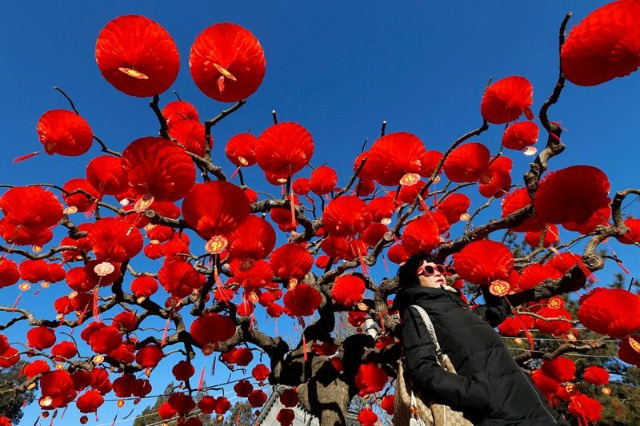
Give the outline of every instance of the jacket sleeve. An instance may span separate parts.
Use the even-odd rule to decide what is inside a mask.
[[[455,410],[477,416],[488,412],[490,403],[487,389],[478,381],[448,372],[437,363],[435,348],[425,325],[419,315],[414,309],[408,307],[403,310],[402,319],[403,324],[402,337],[405,358],[408,371],[411,375],[414,388],[425,399],[450,406]]]
[[[486,286],[482,286],[482,290],[485,301],[485,305],[478,306],[472,310],[494,328],[504,321],[511,311],[511,309],[506,299],[506,298],[493,295]]]

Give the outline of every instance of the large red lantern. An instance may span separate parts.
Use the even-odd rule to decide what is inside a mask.
[[[588,424],[591,422],[595,422],[601,419],[602,415],[602,405],[598,400],[591,398],[584,394],[579,394],[572,397],[570,402],[567,407],[569,412],[577,418],[581,419],[581,422]]]
[[[96,61],[101,72],[105,79],[117,89],[131,96],[146,97],[157,95],[168,89],[176,79],[180,65],[178,49],[173,39],[164,28],[151,19],[137,15],[125,15],[112,20],[101,30],[96,43]]]
[[[311,174],[309,182],[309,187],[312,192],[318,195],[323,195],[328,194],[336,188],[338,177],[336,172],[333,168],[323,165],[316,168]]]
[[[206,95],[216,100],[224,102],[235,102],[245,99],[256,91],[264,78],[266,63],[263,49],[256,37],[249,31],[241,26],[229,23],[220,23],[208,27],[197,37],[192,46],[189,59],[191,75],[198,88]]]
[[[87,237],[96,256],[97,260],[120,263],[132,258],[142,250],[143,244],[143,239],[142,235],[138,229],[130,227],[127,222],[116,218],[104,218],[94,223],[87,233]]]
[[[359,390],[359,396],[365,396],[382,390],[388,381],[388,376],[382,368],[375,364],[369,363],[364,363],[359,368],[358,372],[355,377],[355,383]]]
[[[175,123],[187,120],[199,121],[199,114],[195,107],[190,102],[180,101],[172,101],[165,106],[162,111],[162,115],[166,120],[168,128],[171,129]]]
[[[483,144],[472,142],[460,146],[454,149],[447,158],[444,163],[443,168],[445,174],[452,182],[474,182],[478,180],[486,170],[489,165],[490,159],[490,152]]]
[[[78,398],[76,402],[76,405],[81,413],[87,413],[96,412],[99,407],[104,403],[104,397],[96,390],[89,390]]]
[[[509,157],[503,156],[499,156],[492,161],[479,179],[479,184],[478,188],[481,195],[488,198],[494,197],[499,198],[508,193],[511,183],[511,177],[510,175],[513,162]]]
[[[267,173],[289,176],[295,174],[308,164],[314,152],[314,142],[310,133],[302,126],[296,123],[290,122],[283,122],[271,126],[263,131],[258,140],[255,151],[258,164],[261,169]]]
[[[356,196],[343,195],[332,200],[326,207],[323,212],[322,218],[324,229],[332,235],[339,236],[353,236],[367,227],[372,221],[372,215],[368,208],[366,203]]]
[[[27,341],[27,345],[32,348],[39,350],[49,348],[55,344],[56,338],[54,330],[44,326],[40,326],[31,329],[26,333]]]
[[[489,285],[495,280],[507,280],[512,272],[514,264],[513,256],[508,247],[501,243],[487,240],[472,242],[459,252],[454,254],[453,258],[456,271],[461,278],[471,283],[482,285]]]
[[[515,212],[532,204],[532,201],[527,191],[527,188],[520,188],[506,195],[502,202],[502,218],[504,218]],[[529,217],[517,225],[510,227],[512,231],[516,232],[539,231],[544,229],[545,224],[535,217]]]
[[[350,307],[356,303],[361,301],[365,290],[365,284],[362,278],[356,275],[342,275],[336,279],[332,289],[331,296],[336,302],[345,306]]]
[[[151,137],[146,137],[137,140],[130,144],[124,151],[122,157],[122,167],[126,174],[129,184],[135,192],[142,196],[149,195],[160,201],[175,201],[184,197],[195,184],[195,166],[189,155],[174,143],[163,138]]]
[[[128,189],[128,183],[126,173],[123,168],[121,158],[109,155],[94,157],[87,166],[86,171],[87,179],[93,187],[97,189],[100,194],[115,195],[122,193]]]
[[[405,228],[402,235],[402,246],[409,254],[425,253],[429,252],[442,242],[440,235],[440,231],[437,224],[429,213],[427,213],[410,222]]]
[[[640,243],[640,219],[634,218],[628,217],[630,218],[625,219],[624,223],[630,230],[625,234],[621,237],[618,237],[618,241],[624,244],[633,244]]]
[[[539,133],[539,127],[534,121],[522,121],[520,122],[514,123],[507,128],[504,133],[502,139],[502,143],[505,148],[516,150],[523,150],[534,145],[538,141]]]
[[[0,288],[8,287],[18,282],[20,278],[20,274],[16,263],[10,259],[4,258],[0,258]]]
[[[457,223],[466,215],[471,203],[470,199],[467,195],[459,193],[454,193],[449,195],[436,205],[436,211],[443,213],[450,224]]]
[[[322,301],[322,297],[319,291],[305,283],[296,284],[293,289],[288,290],[285,294],[283,299],[286,313],[291,316],[308,316],[313,314],[319,306]]]
[[[244,258],[259,259],[266,258],[271,252],[275,246],[276,240],[276,234],[274,229],[266,220],[258,216],[250,215],[236,229],[225,235],[229,242],[227,249],[231,258]]]
[[[250,214],[250,205],[241,188],[226,181],[214,181],[201,184],[196,184],[183,200],[182,210],[185,221],[196,230],[201,237],[206,239],[232,231],[240,225]]]
[[[55,153],[68,156],[77,156],[83,154],[89,150],[92,144],[93,138],[93,134],[90,126],[81,116],[71,111],[63,110],[50,110],[41,116],[37,125],[37,134],[47,154],[51,155]]]
[[[408,181],[415,179],[413,175],[417,175],[418,179],[422,169],[421,161],[426,151],[424,144],[418,137],[410,133],[404,132],[397,132],[385,135],[379,139],[374,143],[369,151],[366,166],[366,173],[383,185],[395,186]]]
[[[621,338],[637,332],[640,328],[640,296],[622,289],[613,289],[597,288],[580,299],[580,306],[577,312],[578,318],[585,327],[598,333],[616,338]]]
[[[191,120],[184,120],[174,124],[169,130],[169,135],[180,145],[187,151],[197,155],[201,157],[205,156],[206,145],[205,128],[203,124],[197,121]],[[213,140],[211,137],[209,145],[210,150],[213,146]]]
[[[204,285],[206,280],[205,276],[196,271],[190,263],[184,262],[166,262],[158,272],[158,279],[165,290],[173,296],[182,298],[187,296]]]
[[[210,350],[210,346],[217,344],[232,338],[236,331],[236,326],[231,318],[215,313],[208,313],[194,320],[191,326],[190,331],[191,335],[196,342],[202,346],[203,350]]]
[[[608,384],[610,379],[610,375],[608,371],[602,367],[596,366],[590,366],[585,368],[583,374],[583,380],[588,382],[597,386],[603,386]]]
[[[28,229],[36,229],[49,228],[54,226],[62,219],[63,213],[63,207],[57,197],[50,192],[36,186],[30,187],[15,187],[8,190],[0,199],[0,208],[5,216],[5,220],[9,219],[18,226],[24,227]]]
[[[97,201],[100,197],[100,193],[95,189],[87,179],[79,178],[75,178],[70,180],[63,186],[63,190],[66,191],[66,195],[63,191],[63,198],[66,204],[70,207],[74,207],[79,212],[87,212],[92,210],[97,203]],[[74,195],[73,193],[77,191]]]
[[[572,222],[578,225],[588,221],[596,210],[607,207],[610,203],[608,195],[610,187],[609,181],[605,173],[596,167],[580,165],[570,167],[551,173],[544,179],[540,183],[534,199],[534,207],[540,221],[557,224],[567,222]]]
[[[290,243],[281,246],[272,252],[270,258],[270,262],[274,272],[279,277],[287,280],[292,278],[301,279],[310,271],[313,265],[313,258],[307,249],[303,246]]]
[[[572,29],[562,47],[561,54],[561,68],[567,79],[575,84],[585,86],[591,86],[603,83],[617,77],[623,77],[637,70],[640,65],[640,33],[636,25],[640,20],[640,5],[637,1],[629,0],[612,2],[595,10]]]
[[[225,147],[225,153],[227,157],[232,163],[238,167],[246,167],[254,165],[257,162],[255,150],[258,143],[258,138],[252,134],[246,133],[241,133],[230,138]]]
[[[526,78],[518,76],[510,76],[497,81],[490,85],[484,94],[481,104],[481,112],[484,119],[490,123],[495,124],[502,124],[517,120],[523,113],[531,120],[533,115],[530,109],[532,102],[533,88],[530,82]]]
[[[545,375],[554,379],[561,383],[575,380],[576,365],[572,359],[560,356],[552,360],[543,360],[542,371]]]

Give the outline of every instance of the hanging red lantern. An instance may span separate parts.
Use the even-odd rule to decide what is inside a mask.
[[[55,344],[56,338],[54,330],[44,326],[39,326],[29,330],[26,335],[27,339],[27,346],[34,349],[42,351],[44,349],[49,348]]]
[[[124,15],[111,20],[101,31],[96,42],[96,61],[103,77],[118,90],[132,96],[145,97],[157,95],[168,89],[176,79],[180,66],[179,53],[175,42],[166,30],[154,21],[143,16],[135,15]]]
[[[321,196],[330,193],[336,189],[338,178],[336,171],[333,168],[323,165],[316,168],[311,174],[309,182],[310,190],[314,193]]]
[[[206,147],[205,128],[203,124],[198,121],[190,120],[184,120],[174,124],[169,130],[169,135],[174,139],[177,144],[181,146],[187,151],[201,157],[205,156]],[[213,147],[213,139],[210,137],[209,150]]]
[[[20,276],[22,280],[27,281],[31,283],[36,283],[40,281],[44,280],[48,277],[49,273],[49,267],[47,262],[41,259],[35,260],[25,259],[20,263],[19,268]]]
[[[502,213],[501,217],[504,218],[519,210],[532,204],[532,201],[528,193],[526,188],[520,188],[506,195],[502,202]],[[544,228],[544,223],[535,217],[527,217],[526,219],[518,224],[511,227],[509,229],[515,232],[540,231]]]
[[[433,219],[429,213],[427,213],[408,223],[403,232],[402,237],[402,246],[409,254],[428,253],[443,241],[440,235],[440,231],[437,224]]]
[[[623,339],[619,342],[618,356],[623,362],[640,367],[640,335],[637,334]]]
[[[580,305],[577,312],[578,318],[585,327],[597,333],[610,336],[614,338],[620,338],[625,337],[640,330],[640,296],[622,289],[613,289],[597,288],[592,291],[580,299]]]
[[[198,88],[206,95],[221,102],[235,102],[245,99],[256,91],[264,78],[266,63],[264,56],[264,51],[258,40],[252,33],[241,26],[229,23],[220,23],[209,27],[199,34],[192,46],[189,59],[191,75]]]
[[[629,218],[625,219],[624,224],[630,229],[627,233],[620,237],[617,237],[620,242],[624,244],[635,244],[640,243],[640,219],[633,218],[629,217]]]
[[[147,298],[154,294],[158,288],[158,283],[153,277],[147,276],[141,276],[133,279],[130,284],[131,288],[131,292],[138,298],[142,297]]]
[[[10,259],[2,257],[0,260],[0,288],[8,287],[18,282],[20,278],[20,274],[16,263]]]
[[[228,249],[230,258],[242,258],[259,259],[266,258],[272,251],[275,246],[276,240],[276,233],[272,226],[264,219],[258,216],[250,215],[237,228],[225,235],[229,242]]]
[[[177,414],[182,415],[187,415],[195,408],[196,404],[192,397],[190,395],[180,392],[172,392],[167,401],[171,407],[175,410]]]
[[[232,277],[229,281],[230,282],[239,284],[248,291],[256,290],[265,286],[273,280],[274,274],[273,270],[270,264],[264,260],[261,259],[257,261],[249,260],[244,260],[234,259],[229,264]]]
[[[579,394],[572,397],[571,401],[568,405],[568,410],[571,414],[585,423],[594,422],[600,420],[602,416],[602,406],[600,402],[583,394]]]
[[[257,389],[254,389],[248,397],[248,400],[251,406],[255,408],[263,406],[267,399],[267,396],[265,392],[261,390]]]
[[[513,269],[514,263],[513,255],[507,246],[502,243],[486,240],[472,242],[459,252],[454,254],[453,258],[456,271],[461,278],[473,284],[486,285],[490,285],[493,280],[508,280]]]
[[[239,381],[234,385],[234,390],[236,393],[238,397],[248,397],[253,391],[253,385],[247,380],[244,379]]]
[[[137,327],[138,323],[138,318],[135,313],[128,311],[124,311],[114,316],[112,325],[114,326],[122,332],[130,332],[134,331]]]
[[[508,316],[502,323],[498,325],[498,331],[504,336],[515,337],[519,335],[523,331],[531,329],[534,325],[534,321],[533,317],[526,315],[519,315],[518,317]]]
[[[144,368],[152,368],[156,367],[163,358],[164,354],[162,350],[159,346],[153,344],[144,347],[137,351],[135,359],[140,366]]]
[[[561,383],[575,380],[576,365],[572,359],[560,356],[552,360],[544,360],[542,366],[542,371],[545,375],[554,379]]]
[[[395,395],[391,394],[387,395],[385,395],[382,399],[380,403],[380,407],[390,416],[394,415],[395,405]]]
[[[523,113],[529,120],[533,119],[533,115],[530,109],[532,102],[533,88],[530,82],[526,78],[518,76],[510,76],[497,81],[491,84],[484,93],[481,104],[481,114],[486,121],[493,124],[502,124],[517,120]]]
[[[102,262],[107,261],[113,263],[120,263],[132,258],[138,254],[142,249],[143,243],[143,237],[139,230],[130,227],[125,221],[115,218],[104,218],[94,223],[87,233],[87,236],[97,260]]]
[[[314,142],[310,133],[302,126],[296,123],[290,122],[283,122],[271,126],[263,131],[259,138],[255,148],[257,162],[260,168],[265,172],[289,176],[295,174],[308,164],[314,152]]]
[[[273,271],[279,277],[288,280],[294,278],[299,280],[303,278],[311,269],[313,265],[313,258],[307,249],[303,246],[290,243],[281,246],[272,252],[270,257],[270,261]]]
[[[184,197],[191,189],[195,182],[195,166],[192,160],[183,150],[172,142],[163,138],[153,137],[145,137],[132,142],[124,151],[122,157],[122,167],[127,176],[129,184],[139,196],[150,196],[160,201],[176,201]]]
[[[6,217],[2,220],[10,219],[14,224],[30,229],[36,229],[49,228],[55,226],[62,219],[63,211],[62,205],[55,195],[48,191],[36,186],[30,187],[15,187],[10,189],[0,197],[0,208]]]
[[[535,370],[530,376],[532,380],[536,386],[547,399],[551,404],[556,391],[561,385],[559,382],[552,378],[547,376],[540,370]]]
[[[530,289],[540,284],[548,279],[557,279],[562,278],[563,274],[557,270],[547,265],[543,265],[534,263],[524,268],[520,271],[520,275],[517,281],[513,287],[513,291],[522,291]]]
[[[165,401],[157,408],[157,412],[160,417],[165,420],[171,419],[172,417],[176,416],[177,412],[169,403],[168,401]]]
[[[106,354],[118,348],[122,342],[122,334],[119,328],[113,325],[111,326],[105,326],[93,332],[89,337],[88,342],[94,352]]]
[[[173,125],[179,122],[191,120],[198,122],[199,120],[199,115],[195,107],[189,102],[179,100],[170,102],[162,109],[162,115],[166,121],[169,129],[173,128]]]
[[[502,138],[502,143],[505,148],[509,149],[522,151],[536,144],[539,136],[539,127],[534,121],[521,121],[510,125],[505,131]]]
[[[505,156],[499,156],[492,161],[484,173],[480,176],[478,189],[481,195],[488,198],[494,197],[499,198],[508,193],[511,185],[511,177],[510,175],[513,163],[511,159]]]
[[[302,196],[306,195],[311,191],[309,179],[302,177],[294,180],[291,187],[292,191],[296,194]]]
[[[459,146],[452,151],[444,162],[443,169],[446,176],[453,182],[476,182],[488,168],[490,160],[490,151],[482,144],[474,142],[470,142]]]
[[[406,176],[414,174],[419,178],[422,166],[421,161],[426,151],[423,142],[416,136],[410,133],[404,132],[398,132],[385,135],[380,138],[374,143],[369,151],[366,166],[367,174],[382,185],[395,186],[401,184],[401,180]]]
[[[610,375],[607,370],[601,367],[597,366],[590,366],[585,368],[583,374],[583,380],[597,386],[603,386],[608,384],[610,379]]]
[[[47,373],[42,377],[40,379],[40,387],[42,396],[39,401],[39,404],[42,409],[53,409],[65,406],[76,398],[76,392],[74,388],[74,384],[69,373],[64,370],[54,370]]]
[[[410,253],[406,251],[402,244],[395,244],[388,249],[387,255],[388,259],[392,262],[399,265],[405,262],[410,257]]]
[[[471,201],[467,195],[459,193],[454,193],[449,195],[438,203],[435,210],[444,214],[448,222],[452,224],[456,223],[464,218],[470,206]]]
[[[360,423],[364,426],[374,426],[379,423],[378,415],[370,408],[366,407],[361,409],[359,413],[357,418]]]
[[[208,313],[196,319],[191,325],[190,332],[195,341],[204,348],[210,345],[214,345],[229,339],[236,333],[236,325],[229,317],[214,313]]]
[[[530,231],[525,234],[525,242],[530,245],[534,249],[539,247],[542,242],[542,248],[547,248],[558,243],[560,241],[558,228],[552,224],[547,224],[544,231]],[[542,234],[544,232],[544,238],[541,242]]]
[[[86,171],[87,179],[90,183],[100,194],[111,195],[116,195],[125,191],[128,187],[128,183],[126,173],[122,167],[122,158],[109,155],[94,157],[87,166]]]
[[[270,372],[270,370],[266,365],[262,364],[257,364],[252,370],[252,376],[259,382],[263,382],[268,379]]]
[[[292,409],[286,408],[281,408],[277,415],[276,414],[276,419],[280,424],[282,426],[288,426],[292,425],[295,418],[295,413]]]
[[[250,205],[243,191],[237,186],[225,181],[213,181],[195,185],[183,200],[182,207],[183,216],[186,222],[195,229],[202,238],[206,239],[229,232],[238,227],[250,214]]]
[[[285,312],[292,317],[295,316],[299,317],[312,315],[320,305],[322,301],[322,297],[319,291],[305,283],[296,284],[293,289],[288,290],[285,294],[283,299],[285,307]]]
[[[640,65],[640,50],[639,46],[640,36],[635,23],[640,21],[640,5],[634,1],[615,1],[598,8],[592,12],[571,30],[561,50],[561,68],[567,79],[575,84],[583,86],[591,86],[600,84],[617,77],[623,77],[637,70]]]
[[[51,351],[51,355],[54,356],[54,361],[59,362],[66,360],[70,360],[75,357],[78,353],[77,347],[75,343],[71,341],[62,341],[52,347]]]
[[[225,153],[228,159],[237,167],[248,167],[254,165],[256,162],[256,147],[258,143],[258,138],[252,134],[246,133],[241,133],[230,138],[225,147]]]
[[[385,235],[389,232],[389,227],[381,223],[372,223],[363,230],[361,234],[362,241],[370,247],[374,247],[380,240],[384,239]]]
[[[50,110],[42,115],[39,120],[37,126],[37,134],[47,154],[52,155],[55,153],[68,156],[75,156],[82,155],[90,149],[93,141],[93,134],[90,126],[80,115],[71,111],[63,110]]]
[[[28,378],[32,378],[39,374],[45,373],[51,370],[49,364],[44,360],[37,360],[30,363],[25,364],[22,371],[24,375]]]
[[[76,406],[81,413],[87,413],[96,412],[99,407],[104,403],[104,398],[98,391],[94,390],[89,390],[78,398],[76,402]]]
[[[299,400],[298,393],[296,388],[287,388],[282,391],[279,398],[280,402],[286,407],[294,407],[298,404]]]
[[[240,366],[248,366],[253,359],[253,355],[250,349],[246,347],[236,347],[227,352],[226,352],[221,355],[221,359],[228,364],[234,364]]]
[[[77,212],[85,212],[92,211],[100,197],[100,193],[94,188],[88,180],[81,178],[75,178],[66,182],[63,188],[63,192],[62,196],[67,206],[75,208]]]
[[[358,394],[362,397],[381,391],[385,386],[388,380],[388,377],[384,370],[377,365],[372,363],[364,363],[361,364],[355,377],[355,383],[359,390]]]
[[[377,197],[372,199],[368,204],[368,208],[372,215],[372,221],[385,224],[389,224],[394,213],[396,206],[393,195],[385,195],[387,196]]]
[[[323,212],[322,219],[324,229],[332,235],[339,236],[353,236],[367,227],[372,221],[372,215],[366,203],[356,196],[343,195],[332,200],[325,208]]]
[[[419,181],[412,185],[402,185],[399,192],[397,197],[399,201],[405,204],[412,204],[420,194],[427,183],[423,181]],[[429,191],[425,190],[422,196],[423,199],[427,197]]]
[[[597,210],[609,206],[610,200],[608,196],[610,185],[607,176],[598,168],[591,166],[573,166],[551,173],[540,183],[534,199],[534,207],[539,220],[555,224],[567,222],[583,223],[589,220],[593,213]]]
[[[336,302],[350,308],[356,303],[361,301],[363,297],[365,289],[365,283],[362,278],[356,275],[344,275],[337,277],[332,288],[331,296]]]
[[[170,294],[175,297],[183,298],[190,295],[195,291],[200,289],[206,283],[206,277],[195,270],[191,264],[186,262],[166,262],[158,272],[158,280],[165,290]]]
[[[572,317],[570,312],[564,309],[556,309],[545,307],[537,311],[537,315],[543,318],[535,318],[535,326],[543,333],[555,336],[559,336],[568,332],[573,328],[571,321]],[[560,319],[548,320],[552,318],[558,318]]]
[[[421,160],[421,168],[420,175],[425,177],[430,178],[436,170],[441,161],[444,156],[441,152],[434,150],[426,151]],[[434,182],[437,182],[439,178],[437,175],[434,179]],[[439,169],[438,174],[442,174],[442,168]]]

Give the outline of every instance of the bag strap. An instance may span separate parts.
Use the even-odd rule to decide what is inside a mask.
[[[434,327],[430,318],[426,311],[419,305],[410,305],[416,310],[417,310],[423,321],[428,331],[435,348],[436,353],[438,360],[443,356],[442,351],[440,347],[439,342],[436,335]]]

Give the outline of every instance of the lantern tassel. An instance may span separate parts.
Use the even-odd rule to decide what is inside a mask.
[[[291,219],[291,224],[293,228],[297,227],[297,224],[295,214],[295,203],[294,194],[292,190],[290,193],[290,199]]]
[[[93,293],[93,300],[92,311],[93,317],[95,321],[99,321],[99,314],[98,293],[98,288],[97,286]]]
[[[172,318],[168,318],[164,328],[163,334],[160,347],[161,346],[162,347],[165,345],[169,327],[171,319]]]
[[[382,258],[385,269],[387,273],[389,272],[389,268],[388,263],[385,256],[383,254]]]
[[[15,311],[18,304],[22,296],[23,292],[20,292],[20,293],[14,303],[12,307],[12,312]]]
[[[39,151],[35,151],[15,158],[13,160],[14,163],[19,163],[31,158],[34,157],[39,154]]]
[[[307,344],[306,337],[303,333],[302,340],[303,338],[303,356],[305,363],[308,361],[308,357]]]
[[[200,375],[198,385],[197,391],[198,395],[200,393],[204,382],[205,366],[203,365]]]

